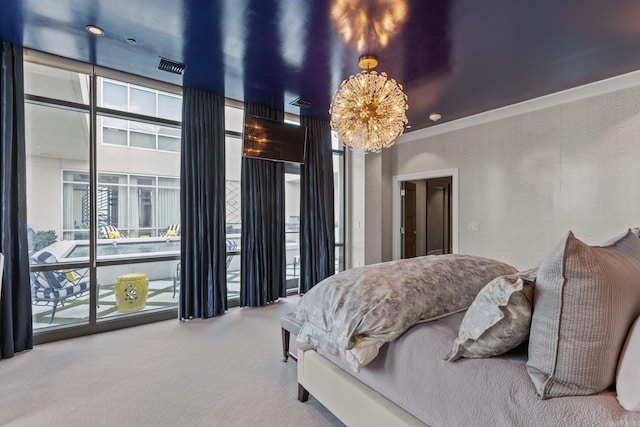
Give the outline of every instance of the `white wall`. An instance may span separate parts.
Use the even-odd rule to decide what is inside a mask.
[[[594,96],[585,97],[583,91],[580,99],[492,121],[400,143],[383,152],[383,183],[377,182],[376,171],[365,168],[366,197],[372,197],[364,202],[369,210],[377,206],[378,213],[368,212],[364,246],[372,253],[376,252],[370,246],[381,245],[379,258],[367,257],[367,263],[390,260],[393,234],[391,227],[391,192],[385,191],[394,176],[454,168],[459,168],[459,252],[501,259],[523,269],[534,266],[569,230],[573,230],[577,237],[590,244],[597,244],[640,223],[640,96],[640,78],[637,86],[604,94],[602,87],[589,86]],[[471,231],[471,224],[479,224],[478,231]],[[512,111],[523,110],[515,106]]]
[[[346,185],[348,189],[347,193],[346,210],[345,214],[346,220],[346,240],[345,267],[348,268],[356,267],[365,264],[365,185],[364,175],[365,155],[359,152],[346,151],[346,158],[347,165],[346,170]]]

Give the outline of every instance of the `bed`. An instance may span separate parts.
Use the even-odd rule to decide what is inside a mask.
[[[636,234],[629,232],[599,246],[587,246],[569,233],[534,270],[521,273],[508,270],[486,281],[492,283],[508,277],[524,291],[520,277],[533,282],[530,290],[528,318],[517,310],[511,313],[501,307],[502,318],[498,324],[519,322],[524,316],[527,330],[520,341],[509,341],[510,349],[491,356],[485,353],[496,349],[475,345],[491,334],[501,336],[492,329],[471,345],[463,344],[469,352],[460,357],[452,357],[476,303],[488,287],[487,283],[476,292],[462,311],[456,306],[448,308],[449,313],[421,319],[379,346],[375,356],[354,367],[354,357],[345,355],[362,339],[351,338],[348,345],[326,342],[315,334],[304,333],[297,339],[305,344],[298,351],[298,374],[299,400],[305,401],[310,393],[348,426],[459,426],[468,425],[531,426],[640,426],[637,384],[623,384],[620,376],[637,377],[637,354],[623,362],[623,355],[637,351],[640,339],[631,340],[640,310],[640,243]],[[341,325],[334,324],[336,306],[345,306],[346,296],[329,292],[308,293],[301,299],[297,315],[304,326],[313,316],[307,313],[305,298],[321,295],[322,305],[335,307],[321,315],[327,330],[341,329]],[[379,276],[379,272],[354,271],[347,282],[357,282],[356,276]],[[386,269],[406,271],[407,263],[383,263]],[[357,319],[348,321],[349,325],[362,323],[362,313]],[[356,336],[367,335],[365,330],[350,331]],[[508,328],[508,339],[517,334]],[[547,367],[547,357],[553,357],[552,365]],[[587,342],[589,348],[573,348]],[[495,273],[490,270],[481,281]],[[570,323],[577,318],[579,327]],[[574,338],[570,333],[584,334]],[[580,318],[587,312],[589,319]]]

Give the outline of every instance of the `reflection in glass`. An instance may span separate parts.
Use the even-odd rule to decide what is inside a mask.
[[[338,32],[346,44],[357,48],[359,52],[375,52],[377,48],[385,47],[393,36],[398,33],[407,16],[408,8],[406,0],[334,0],[331,9],[331,17]]]

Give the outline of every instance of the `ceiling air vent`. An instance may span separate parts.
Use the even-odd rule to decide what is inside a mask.
[[[311,106],[312,104],[312,102],[299,97],[290,102],[290,106],[291,105],[302,108],[306,108]]]
[[[161,57],[159,62],[158,69],[169,72],[177,74],[182,75],[184,71],[186,66],[184,64]]]

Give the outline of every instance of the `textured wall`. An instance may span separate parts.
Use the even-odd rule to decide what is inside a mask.
[[[393,176],[455,168],[459,168],[459,252],[498,258],[521,268],[534,266],[568,230],[573,230],[577,237],[590,244],[597,244],[640,223],[640,89],[636,87],[567,103],[413,141],[398,144],[383,153],[382,167],[366,167],[366,210],[377,204],[380,213],[367,212],[365,246],[373,255],[376,251],[369,246],[382,245],[380,261],[392,258],[391,187]],[[471,222],[479,224],[478,231],[469,230]],[[373,257],[366,256],[367,264],[376,261]],[[376,176],[382,168],[382,182]],[[382,229],[382,239],[376,235]]]

